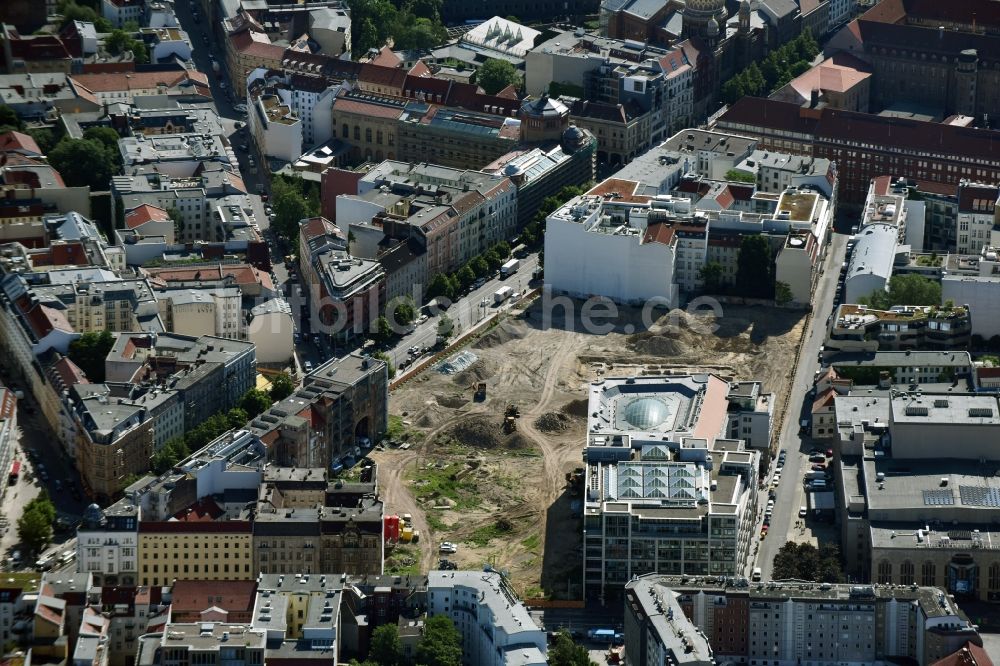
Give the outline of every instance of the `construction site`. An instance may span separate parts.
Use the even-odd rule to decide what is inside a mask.
[[[534,302],[391,392],[389,442],[371,455],[379,463],[381,490],[388,514],[409,515],[410,527],[420,538],[401,545],[414,571],[445,567],[479,568],[487,564],[505,572],[524,598],[580,599],[581,566],[582,452],[585,437],[588,383],[601,376],[658,375],[708,371],[730,380],[758,380],[779,398],[776,414],[783,412],[794,357],[806,320],[806,313],[761,307],[725,306],[721,317],[689,315],[679,311],[665,313],[652,327],[642,329],[640,311],[622,308],[616,320],[601,320],[611,332],[586,333],[577,318],[544,326],[540,302]]]

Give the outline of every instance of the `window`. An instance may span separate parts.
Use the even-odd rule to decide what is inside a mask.
[[[933,562],[927,561],[922,566],[922,575],[921,584],[925,586],[934,586],[936,583],[936,566]]]
[[[892,564],[887,560],[883,560],[878,564],[877,573],[877,582],[881,584],[886,584],[892,582]]]
[[[365,133],[365,139],[366,143],[371,143],[372,141],[372,132],[371,128],[366,128]]]
[[[354,127],[354,140],[359,141],[361,136],[360,131],[360,127],[356,125]]]
[[[993,562],[988,569],[988,579],[989,589],[994,590],[1000,590],[1000,562]]]
[[[911,562],[907,561],[900,566],[900,583],[904,585],[913,585],[915,578],[915,567]]]

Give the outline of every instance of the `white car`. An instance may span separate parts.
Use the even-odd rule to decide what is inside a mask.
[[[242,113],[247,113],[247,108],[246,104],[240,103],[241,104],[237,104],[233,107],[235,111]]]
[[[441,553],[453,554],[457,553],[457,547],[454,543],[448,542],[442,542],[439,549]]]
[[[798,515],[800,518],[805,518],[807,515],[807,509],[805,506],[801,506],[799,510]]]

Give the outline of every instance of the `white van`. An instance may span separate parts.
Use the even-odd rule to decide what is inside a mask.
[[[754,567],[752,574],[751,580],[755,582],[761,581],[762,577],[762,571],[760,567]]]

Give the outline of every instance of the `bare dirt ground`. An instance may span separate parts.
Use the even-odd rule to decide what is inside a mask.
[[[581,547],[580,496],[567,490],[566,473],[582,465],[581,456],[586,424],[586,385],[599,375],[657,374],[708,370],[730,379],[761,379],[766,390],[784,396],[804,314],[766,308],[727,306],[714,334],[705,331],[706,320],[675,311],[669,317],[677,324],[661,331],[662,318],[649,330],[639,329],[639,312],[622,310],[609,333],[597,335],[584,332],[578,319],[554,322],[546,331],[541,320],[541,304],[537,301],[466,347],[480,359],[460,374],[446,375],[431,369],[397,389],[390,398],[390,413],[403,418],[416,442],[408,451],[390,449],[373,453],[388,513],[411,513],[420,535],[420,570],[437,567],[439,542],[450,541],[458,544],[458,553],[448,557],[462,568],[478,568],[487,563],[506,571],[521,595],[573,598],[579,594]],[[520,410],[516,431],[506,435],[502,428],[504,408],[513,402]],[[486,400],[474,402],[473,387],[479,380],[487,383]]]

